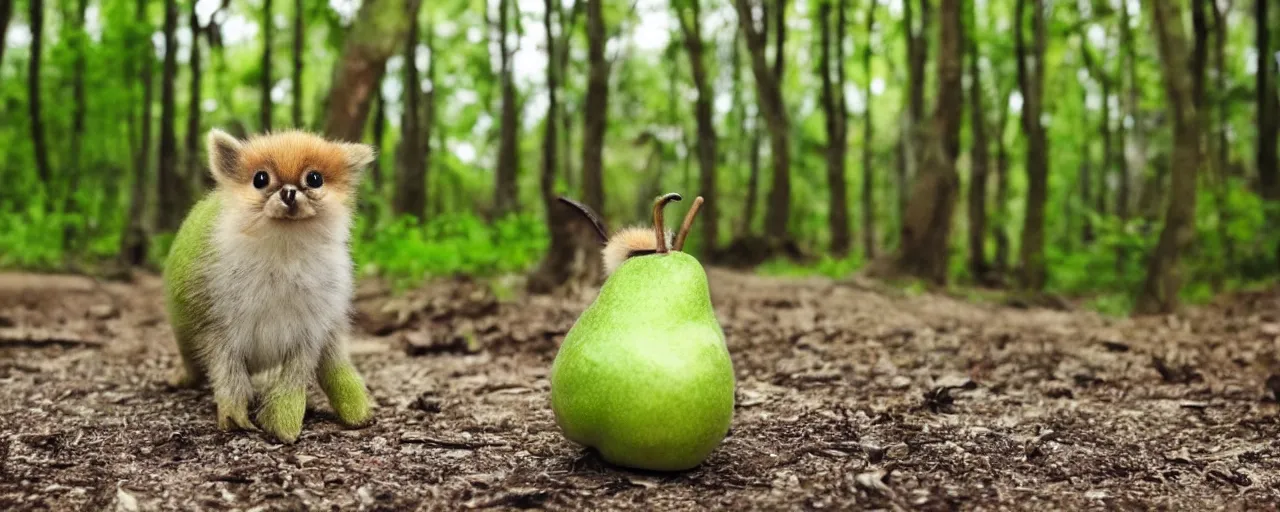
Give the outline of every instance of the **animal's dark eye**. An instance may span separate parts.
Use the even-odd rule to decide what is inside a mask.
[[[315,171],[310,171],[306,176],[305,180],[306,182],[306,186],[310,188],[320,188],[323,184],[323,177],[319,172]]]
[[[264,171],[259,171],[254,174],[253,180],[253,186],[258,189],[263,189],[268,186],[270,181],[270,177],[268,173]]]

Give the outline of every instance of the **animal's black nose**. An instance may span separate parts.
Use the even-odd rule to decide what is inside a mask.
[[[295,204],[296,200],[297,189],[292,187],[286,187],[281,189],[279,194],[281,198],[282,202],[288,206],[292,206]]]

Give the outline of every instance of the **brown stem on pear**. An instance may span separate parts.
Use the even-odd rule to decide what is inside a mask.
[[[570,206],[578,211],[591,222],[596,231],[600,237],[602,243],[607,242],[608,238],[607,230],[602,220],[586,205],[565,197],[559,197],[558,200]]]
[[[704,201],[703,196],[697,196],[690,209],[687,213],[685,217],[680,230],[674,243],[674,251],[682,251],[693,221],[700,207]]]
[[[683,198],[677,193],[669,193],[659,197],[656,201],[653,208],[654,226],[656,238],[656,253],[662,254],[668,252],[665,237],[663,210],[666,204],[672,201],[679,201]]]

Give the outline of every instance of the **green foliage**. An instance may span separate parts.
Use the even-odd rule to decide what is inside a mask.
[[[847,277],[862,267],[864,262],[861,256],[856,254],[843,258],[834,258],[828,255],[823,256],[815,262],[802,264],[783,259],[775,259],[764,263],[756,271],[762,275],[795,277],[816,275],[837,279]]]
[[[474,215],[451,214],[432,219],[424,224],[409,216],[399,218],[387,226],[375,227],[361,220],[356,229],[361,238],[353,247],[354,258],[362,274],[383,276],[402,286],[420,283],[427,277],[454,275],[488,276],[530,270],[546,251],[548,240],[545,224],[538,218],[527,215],[513,215],[488,224]]]

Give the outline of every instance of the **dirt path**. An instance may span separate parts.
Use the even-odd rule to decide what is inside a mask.
[[[1021,509],[1138,508],[1275,510],[1280,500],[1280,415],[1265,382],[1280,369],[1280,295],[1260,293],[1168,318],[1113,322],[1092,314],[1010,309],[970,304],[940,296],[901,297],[823,280],[777,280],[712,270],[713,299],[726,332],[738,379],[738,407],[730,436],[702,467],[677,475],[636,473],[612,468],[561,438],[549,410],[547,374],[558,342],[594,292],[569,297],[497,300],[486,286],[455,280],[393,299],[369,285],[362,288],[356,358],[380,406],[375,426],[344,432],[315,396],[299,443],[284,447],[253,434],[218,432],[208,392],[169,390],[162,382],[178,362],[162,312],[157,278],[145,275],[135,284],[99,284],[77,277],[0,275],[0,510],[54,509],[454,509],[466,507],[633,509]]]

